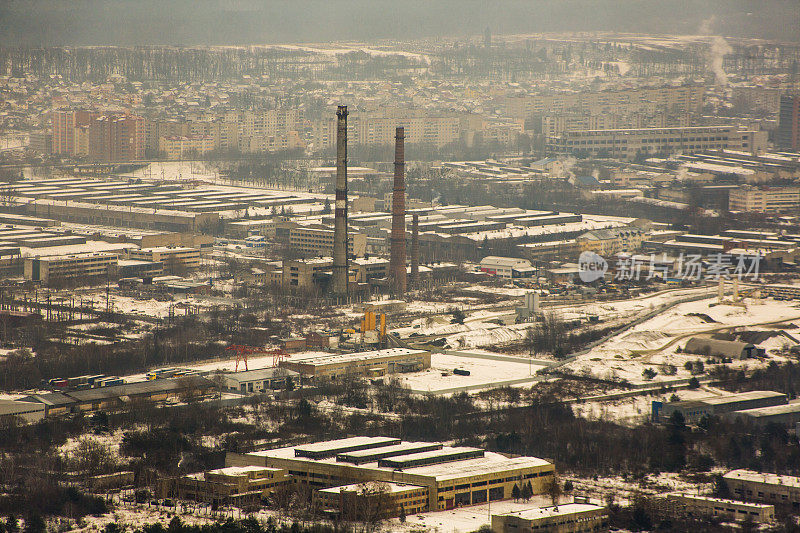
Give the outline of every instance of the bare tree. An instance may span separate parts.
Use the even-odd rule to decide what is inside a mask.
[[[552,479],[544,484],[545,492],[551,500],[552,504],[557,511],[559,503],[561,497],[563,493],[563,487],[555,472],[554,473]]]

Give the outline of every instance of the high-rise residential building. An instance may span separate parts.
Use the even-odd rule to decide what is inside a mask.
[[[94,160],[111,162],[118,161],[127,161],[143,159],[145,142],[144,119],[139,116],[122,113],[112,113],[99,116],[89,124],[89,157]]]
[[[84,110],[58,110],[51,114],[53,130],[52,143],[52,153],[75,157],[87,157],[101,161],[126,161],[144,158],[144,143],[145,139],[144,118],[124,113],[106,113]]]
[[[800,95],[795,94],[793,95],[783,95],[780,100],[779,117],[779,123],[776,136],[776,145],[779,149],[791,151],[800,151]]]
[[[51,113],[53,131],[52,140],[52,152],[55,154],[60,154],[72,156],[76,155],[76,144],[75,134],[76,128],[87,127],[91,121],[100,116],[100,112],[84,110],[59,110]]]

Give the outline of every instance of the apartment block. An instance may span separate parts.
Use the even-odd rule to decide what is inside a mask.
[[[201,156],[208,153],[214,149],[214,141],[212,137],[208,135],[188,135],[184,136],[169,136],[161,137],[159,141],[159,151],[164,152],[166,159],[178,160]]]
[[[729,210],[734,211],[769,213],[782,213],[795,212],[800,206],[800,187],[765,187],[743,186],[729,191]]]
[[[723,476],[731,493],[740,499],[750,501],[762,502],[784,507],[796,513],[800,510],[800,477],[780,475],[769,473],[761,473],[744,469],[730,471]]]
[[[668,112],[672,114],[687,113],[699,113],[702,109],[705,90],[704,86],[680,86],[652,87],[614,91],[566,92],[525,95],[511,95],[506,97],[506,114],[511,117],[526,119],[536,114],[561,113],[569,111],[577,111],[596,116],[607,114],[653,113],[657,111]]]
[[[116,267],[118,260],[118,255],[113,253],[85,253],[79,254],[57,256],[25,258],[24,263],[24,273],[25,279],[40,282],[45,285],[53,282],[83,278],[95,278],[108,276]]]
[[[60,154],[68,156],[72,156],[76,154],[76,149],[75,134],[76,128],[83,127],[88,127],[91,121],[102,115],[98,112],[85,110],[59,110],[51,113],[51,118],[53,131],[52,142],[52,150],[54,154]]]
[[[621,252],[631,252],[639,249],[643,243],[644,234],[639,228],[629,227],[617,228],[593,230],[585,233],[577,237],[576,241],[581,251],[591,251],[603,256],[612,255]]]
[[[779,111],[779,121],[778,128],[776,132],[776,145],[779,149],[796,152],[800,150],[800,94],[790,94],[781,96]]]
[[[88,154],[89,158],[97,161],[112,162],[138,160],[143,159],[145,144],[144,120],[142,117],[123,113],[111,113],[101,115],[90,122],[88,126]]]
[[[623,159],[632,159],[641,154],[673,153],[689,153],[710,150],[734,150],[754,153],[767,148],[767,132],[758,131],[740,130],[734,126],[699,126],[694,127],[581,130],[567,131],[554,137],[548,138],[548,149],[562,153],[583,153]]]
[[[405,128],[405,143],[410,144],[425,144],[440,147],[460,140],[462,132],[462,119],[458,116],[418,114],[414,115],[395,113],[388,110],[351,114],[348,119],[348,140],[353,144],[366,144],[389,145],[393,144],[397,126]],[[332,119],[323,119],[312,124],[312,138],[316,150],[335,147],[336,137],[336,121]]]

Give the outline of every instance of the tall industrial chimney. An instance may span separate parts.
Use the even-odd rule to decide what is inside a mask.
[[[406,273],[406,241],[405,208],[404,159],[404,127],[397,127],[396,132],[393,193],[392,200],[392,225],[390,245],[390,274],[394,294],[404,294],[407,286]]]
[[[337,168],[335,192],[335,217],[333,263],[332,290],[334,297],[348,297],[348,244],[347,199],[347,106],[338,106],[337,113]]]
[[[414,287],[418,289],[419,279],[419,232],[418,228],[419,220],[419,215],[415,212],[412,216],[412,233],[411,256],[411,282]]]

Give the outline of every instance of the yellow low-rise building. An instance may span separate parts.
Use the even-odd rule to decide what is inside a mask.
[[[368,521],[375,518],[382,519],[419,513],[426,509],[428,504],[428,488],[419,486],[376,481],[320,489],[315,492],[315,496],[320,502],[324,510],[336,514],[341,519]]]
[[[773,505],[743,502],[734,500],[687,494],[670,494],[667,498],[671,505],[672,513],[693,517],[718,517],[728,520],[751,520],[758,523],[772,522],[775,518],[775,510]]]
[[[491,525],[493,533],[530,533],[534,531],[538,533],[569,533],[602,532],[609,530],[607,508],[592,504],[571,503],[552,507],[534,508],[526,510],[493,515]]]
[[[731,471],[723,476],[731,493],[736,497],[745,500],[769,503],[778,506],[791,510],[796,513],[800,508],[800,477],[794,476],[779,475],[770,473],[761,473],[744,469]]]
[[[555,465],[545,460],[533,457],[510,457],[476,448],[446,446],[440,443],[406,442],[390,437],[354,437],[350,438],[241,454],[228,453],[225,464],[232,466],[260,466],[286,469],[295,483],[319,489],[369,482],[382,482],[417,486],[427,491],[427,499],[423,505],[415,504],[408,507],[422,511],[441,510],[511,498],[514,486],[520,489],[530,483],[533,494],[542,494],[554,478]],[[408,496],[412,501],[419,498]]]
[[[161,497],[166,497],[210,503],[216,505],[258,503],[267,500],[274,491],[290,482],[290,477],[284,469],[253,466],[243,467],[229,467],[193,474],[171,479],[163,480],[160,485],[159,490]]]

